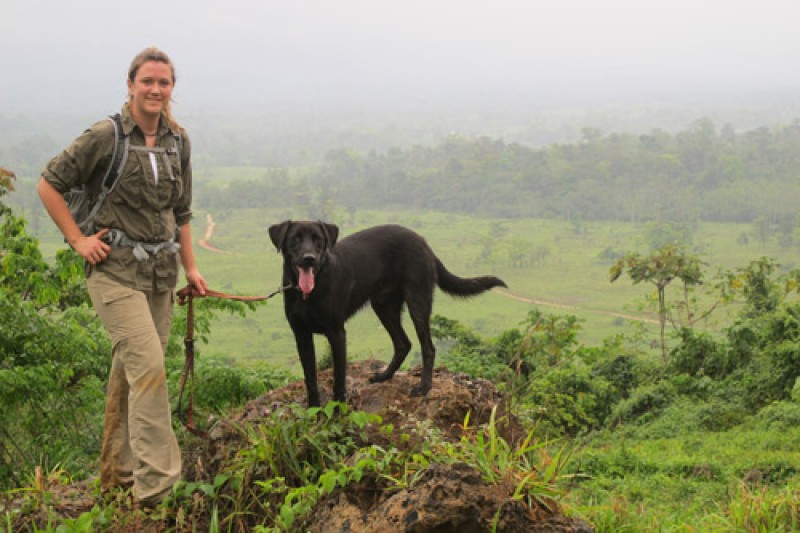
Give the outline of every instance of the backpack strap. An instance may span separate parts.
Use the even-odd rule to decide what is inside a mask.
[[[101,189],[95,202],[86,220],[93,224],[94,217],[102,205],[106,197],[113,191],[124,168],[127,161],[130,144],[129,136],[124,133],[121,121],[121,115],[118,113],[107,118],[112,123],[114,130],[114,143],[112,155],[109,166],[103,179]]]
[[[121,115],[118,113],[107,118],[113,123],[115,133],[114,148],[113,155],[106,173],[103,180],[103,189],[107,189],[109,193],[115,187],[117,180],[121,174],[127,161],[130,142],[129,137],[124,133],[121,121]]]
[[[179,131],[172,134],[173,145],[172,148],[167,150],[168,153],[175,153],[177,157],[179,171],[182,172],[183,164],[182,160],[183,152],[184,147],[183,138]]]

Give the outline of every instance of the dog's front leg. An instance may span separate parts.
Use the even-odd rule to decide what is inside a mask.
[[[343,328],[331,331],[326,334],[330,345],[333,364],[333,374],[334,378],[333,389],[334,400],[340,402],[346,402],[346,331]]]
[[[317,374],[315,350],[312,334],[307,332],[295,332],[295,338],[299,356],[303,369],[307,392],[308,407],[320,406],[320,398],[317,381]]]

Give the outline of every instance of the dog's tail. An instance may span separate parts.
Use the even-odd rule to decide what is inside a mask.
[[[494,287],[507,287],[506,283],[502,280],[493,276],[482,276],[471,278],[461,278],[449,272],[440,260],[436,257],[437,283],[440,289],[453,296],[468,297],[482,293]]]

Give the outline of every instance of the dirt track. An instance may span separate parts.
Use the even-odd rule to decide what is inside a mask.
[[[611,312],[607,311],[588,309],[547,301],[531,299],[505,291],[494,289],[495,293],[523,302],[543,306],[569,310],[582,310],[613,317],[636,321],[653,324],[660,323],[656,320],[643,317]]]
[[[211,214],[209,213],[207,216],[207,221],[205,233],[203,238],[198,240],[198,245],[203,248],[209,251],[217,253],[231,253],[226,251],[219,249],[210,244],[210,241],[216,229],[217,224],[215,223]]]

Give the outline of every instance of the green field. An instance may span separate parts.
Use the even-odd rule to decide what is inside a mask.
[[[517,326],[535,306],[551,314],[574,314],[584,322],[580,341],[587,345],[599,344],[603,339],[641,325],[655,339],[655,307],[645,300],[654,292],[652,286],[634,285],[626,277],[610,284],[607,272],[614,261],[603,254],[607,249],[620,253],[632,251],[648,252],[641,226],[622,223],[594,222],[573,223],[548,220],[498,220],[429,212],[357,212],[350,223],[341,225],[341,237],[375,224],[400,223],[421,233],[452,272],[464,276],[494,274],[508,282],[509,290],[499,290],[466,301],[458,300],[437,291],[433,312],[459,321],[480,334],[490,337]],[[192,230],[196,241],[204,236],[208,213],[217,225],[209,243],[223,252],[219,254],[195,245],[198,262],[211,288],[222,291],[256,295],[269,294],[280,286],[281,258],[268,239],[267,227],[286,218],[303,218],[286,210],[266,210],[242,209],[222,212],[197,212]],[[265,361],[298,370],[292,335],[284,319],[281,297],[277,296],[243,318],[223,316],[214,324],[208,345],[198,347],[201,355],[220,355],[245,365]],[[739,245],[736,238],[750,229],[746,224],[699,224],[692,238],[699,257],[707,263],[706,276],[712,276],[718,268],[736,269],[762,256],[775,257],[785,268],[793,267],[793,250],[780,249],[775,243]],[[391,344],[374,314],[365,308],[348,323],[348,345],[353,358],[375,357],[386,360],[390,355]],[[546,250],[532,265],[513,267],[510,258],[519,249]],[[53,230],[40,235],[50,253],[60,245]],[[323,339],[318,339],[318,355],[327,352]],[[416,341],[412,357],[418,357]],[[713,319],[705,326],[714,329]],[[677,286],[672,297],[679,297]]]
[[[647,299],[655,292],[651,285],[633,285],[626,276],[611,284],[608,271],[614,261],[603,253],[648,252],[643,225],[608,222],[573,222],[546,220],[499,220],[440,213],[403,211],[360,211],[346,224],[340,224],[342,237],[368,226],[386,223],[404,224],[423,235],[451,272],[464,276],[494,274],[505,280],[510,287],[468,300],[454,299],[437,290],[433,312],[459,321],[487,338],[517,326],[534,307],[553,314],[572,314],[582,320],[581,342],[588,346],[599,344],[605,338],[641,327],[655,341],[657,334],[655,304]],[[212,252],[195,244],[197,261],[212,289],[251,295],[268,295],[280,286],[281,259],[266,234],[269,225],[287,218],[304,218],[288,209],[274,210],[241,209],[216,212],[197,211],[192,230],[196,242],[205,235],[207,215],[211,215],[216,225],[210,243],[222,252]],[[199,346],[200,356],[221,356],[244,365],[265,361],[299,371],[292,335],[283,315],[280,294],[243,318],[222,316],[214,323],[208,345]],[[736,240],[751,229],[749,225],[700,223],[692,236],[695,252],[706,264],[707,279],[720,268],[735,270],[762,256],[775,257],[784,268],[794,268],[795,250],[781,248],[775,243],[741,245]],[[353,358],[390,358],[391,344],[377,319],[367,308],[348,322],[348,346]],[[39,221],[44,253],[52,254],[63,245],[52,225]],[[510,257],[520,249],[547,251],[531,265],[512,267]],[[716,312],[704,326],[713,330],[719,319],[724,319],[724,311]],[[318,356],[328,352],[323,339],[318,338]],[[668,297],[678,298],[680,294],[676,285]],[[416,341],[409,361],[418,357]],[[410,322],[407,331],[415,342]]]
[[[604,250],[647,252],[638,226],[619,223],[583,223],[576,229],[575,224],[545,220],[494,220],[436,213],[392,212],[364,212],[355,216],[355,224],[342,226],[342,236],[374,224],[397,223],[410,227],[423,235],[450,270],[464,276],[494,273],[509,284],[509,291],[501,290],[466,301],[455,300],[438,291],[433,312],[460,321],[483,335],[492,336],[516,326],[533,306],[557,314],[573,314],[584,321],[582,342],[592,345],[635,324],[642,324],[654,332],[655,307],[646,305],[645,298],[653,291],[651,286],[634,286],[624,278],[613,284],[609,282],[608,271],[613,261],[601,258]],[[218,223],[211,244],[230,253],[220,254],[198,249],[198,260],[211,286],[250,294],[265,294],[277,288],[280,280],[281,257],[270,244],[266,231],[267,226],[286,217],[287,213],[239,210],[220,216],[212,213]],[[208,351],[245,359],[269,359],[286,362],[286,352],[293,354],[290,333],[283,319],[280,299],[276,298],[244,320],[231,318],[216,327]],[[764,255],[779,258],[786,265],[792,251],[782,251],[776,246],[738,245],[735,240],[749,227],[735,224],[704,224],[697,229],[694,240],[711,276],[718,267],[734,269]],[[350,349],[357,357],[371,355],[381,358],[389,356],[389,342],[376,318],[365,309],[351,321],[348,328]],[[508,258],[512,250],[526,247],[530,249],[547,248],[550,253],[535,265],[513,269]],[[495,225],[506,230],[483,261],[481,255]]]

